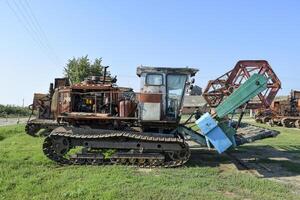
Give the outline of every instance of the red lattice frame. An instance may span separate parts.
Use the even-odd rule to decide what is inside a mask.
[[[262,74],[268,78],[267,89],[261,93],[254,99],[249,102],[247,108],[255,109],[262,108],[268,108],[271,104],[280,88],[281,88],[281,83],[277,76],[272,69],[268,62],[264,60],[240,60],[235,66],[232,70],[226,73],[215,80],[209,80],[208,84],[203,93],[203,95],[207,102],[211,107],[216,107],[223,101],[224,97],[228,96],[237,88],[248,79],[251,75],[255,73]]]

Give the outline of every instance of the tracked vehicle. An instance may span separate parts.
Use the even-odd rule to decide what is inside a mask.
[[[255,118],[257,122],[262,123],[267,123],[271,125],[276,125],[283,126],[289,128],[294,128],[292,127],[300,128],[300,91],[294,90],[293,89],[288,97],[273,101],[271,106],[270,109],[262,109],[257,111]]]
[[[203,115],[197,112],[193,113],[197,119],[196,123],[201,131],[195,131],[185,125],[192,117],[182,124],[180,123],[183,98],[187,90],[191,88],[194,82],[192,78],[199,70],[191,68],[167,68],[139,66],[137,70],[137,75],[140,79],[141,85],[139,93],[134,93],[132,89],[119,87],[103,73],[104,77],[91,77],[78,84],[70,85],[66,79],[56,79],[55,84],[50,86],[50,93],[34,100],[33,109],[41,110],[37,119],[29,120],[26,128],[28,134],[33,135],[41,128],[48,129],[43,145],[43,152],[50,159],[61,164],[128,164],[143,167],[173,167],[182,165],[189,160],[190,152],[187,140],[193,140],[202,146],[215,149],[221,153],[232,147],[257,139],[277,135],[273,132],[259,130],[255,136],[247,139],[247,134],[238,134],[227,116],[267,89],[268,78],[261,74],[254,74],[217,107],[214,114],[207,113]]]

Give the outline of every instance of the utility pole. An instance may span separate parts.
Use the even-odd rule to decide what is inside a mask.
[[[24,97],[22,100],[22,107],[24,107]]]

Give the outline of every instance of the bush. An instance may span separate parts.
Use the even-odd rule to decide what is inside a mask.
[[[15,116],[29,116],[31,114],[31,110],[27,107],[24,107],[12,105],[1,105],[0,103],[0,117]]]

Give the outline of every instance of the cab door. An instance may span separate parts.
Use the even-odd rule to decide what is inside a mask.
[[[159,121],[163,118],[164,114],[163,110],[165,103],[161,100],[165,99],[163,97],[165,89],[164,80],[164,75],[160,73],[146,73],[143,75],[143,79],[141,92],[139,100],[141,109],[141,120],[144,121]]]
[[[167,98],[166,114],[169,119],[177,119],[181,108],[182,106],[182,102],[185,90],[187,78],[187,75],[183,74],[167,74],[166,78],[167,80],[167,91],[166,100]]]

